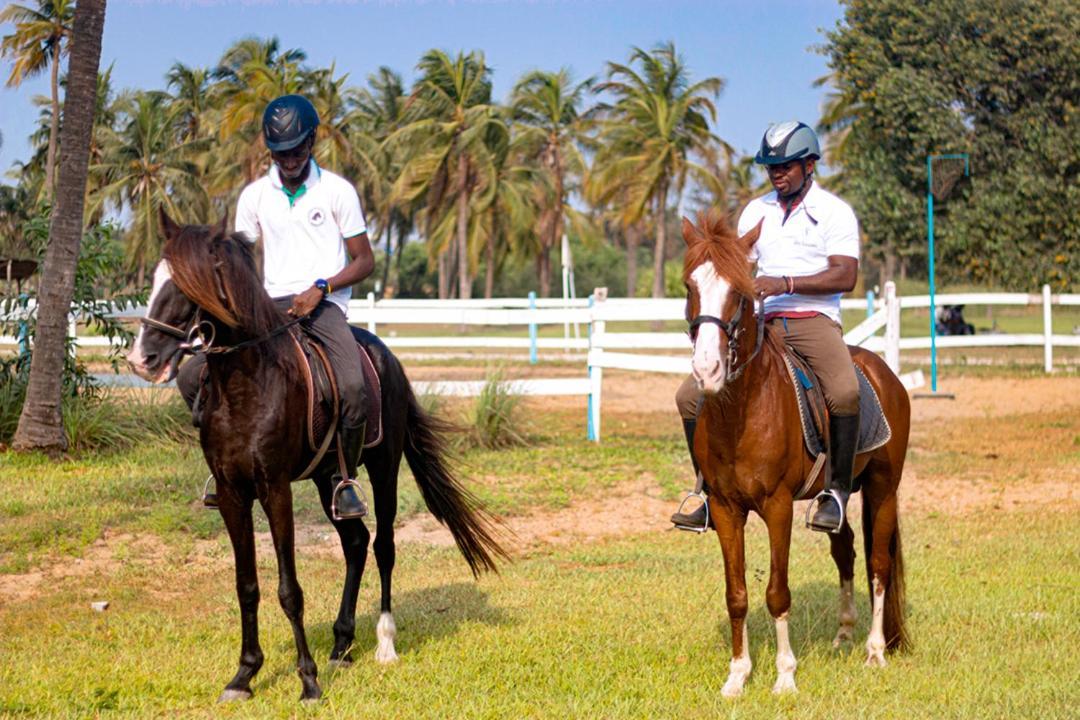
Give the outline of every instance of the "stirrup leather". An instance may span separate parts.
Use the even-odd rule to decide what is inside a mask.
[[[675,514],[676,515],[682,515],[687,502],[694,498],[700,500],[705,512],[705,523],[701,526],[695,526],[674,522],[675,529],[702,534],[709,529],[711,518],[707,498],[707,496],[704,491],[698,491],[696,492],[689,492],[682,500]]]
[[[826,489],[817,495],[808,505],[805,516],[805,524],[808,529],[827,532],[830,534],[839,534],[846,521],[846,504],[834,489]],[[838,525],[834,528],[829,528],[822,526],[813,524],[812,519],[812,515],[826,497],[831,498],[837,505],[839,509],[840,521]]]

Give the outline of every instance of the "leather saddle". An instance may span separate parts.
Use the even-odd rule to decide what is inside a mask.
[[[290,334],[295,349],[300,357],[307,397],[306,428],[306,438],[309,447],[315,454],[308,466],[296,479],[306,478],[316,469],[333,442],[339,418],[339,396],[334,371],[324,349],[317,339],[303,332]],[[364,448],[374,447],[383,440],[381,382],[371,356],[364,346],[357,342],[358,361],[361,365],[364,377],[367,421],[365,431]]]
[[[807,498],[811,486],[826,463],[829,444],[828,429],[828,411],[820,384],[809,364],[794,348],[786,345],[784,357],[798,403],[805,447],[810,455],[815,458],[815,463],[795,499]],[[875,390],[858,365],[854,365],[859,384],[860,419],[857,453],[861,454],[879,448],[891,439],[891,429]]]

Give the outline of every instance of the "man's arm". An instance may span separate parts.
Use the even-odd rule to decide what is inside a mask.
[[[367,233],[362,233],[344,240],[351,261],[340,272],[326,279],[332,291],[345,287],[349,287],[369,276],[374,269],[375,261]],[[322,291],[313,286],[295,296],[289,314],[298,317],[305,317],[313,311],[324,297]]]
[[[828,268],[813,275],[789,278],[766,276],[757,277],[754,282],[754,289],[759,298],[784,294],[790,292],[809,295],[827,295],[850,292],[856,285],[858,273],[858,258],[841,255],[829,255],[828,260]]]

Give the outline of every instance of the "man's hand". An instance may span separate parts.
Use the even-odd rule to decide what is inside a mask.
[[[787,282],[784,278],[768,276],[761,276],[754,279],[754,288],[755,294],[758,299],[763,300],[767,297],[786,294],[788,290]]]
[[[310,315],[319,304],[324,296],[322,291],[315,287],[311,287],[303,292],[295,295],[292,305],[288,311],[289,316],[304,318]]]

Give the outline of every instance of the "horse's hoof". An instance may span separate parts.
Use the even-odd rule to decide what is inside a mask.
[[[853,633],[849,631],[840,630],[835,637],[832,644],[834,649],[839,649],[846,643],[850,643],[854,640]]]
[[[318,702],[322,696],[322,691],[319,685],[316,684],[309,688],[305,688],[301,695],[300,702],[306,705],[310,705]]]
[[[243,701],[250,700],[253,696],[252,691],[244,689],[238,689],[226,688],[219,697],[217,703],[223,703],[237,701]]]
[[[797,687],[795,683],[793,674],[779,675],[772,689],[772,692],[777,695],[797,692]]]
[[[871,652],[868,656],[865,664],[868,667],[879,667],[881,668],[886,667],[887,663],[883,653],[879,652]]]
[[[353,659],[346,657],[336,659],[332,658],[328,660],[328,668],[335,670],[340,670],[350,668],[353,664]]]
[[[721,695],[726,698],[735,698],[741,696],[743,692],[743,688],[741,684],[735,683],[730,681],[726,682],[721,691]]]
[[[376,661],[383,665],[395,663],[400,659],[393,647],[385,648],[381,646],[376,650],[375,657]]]

